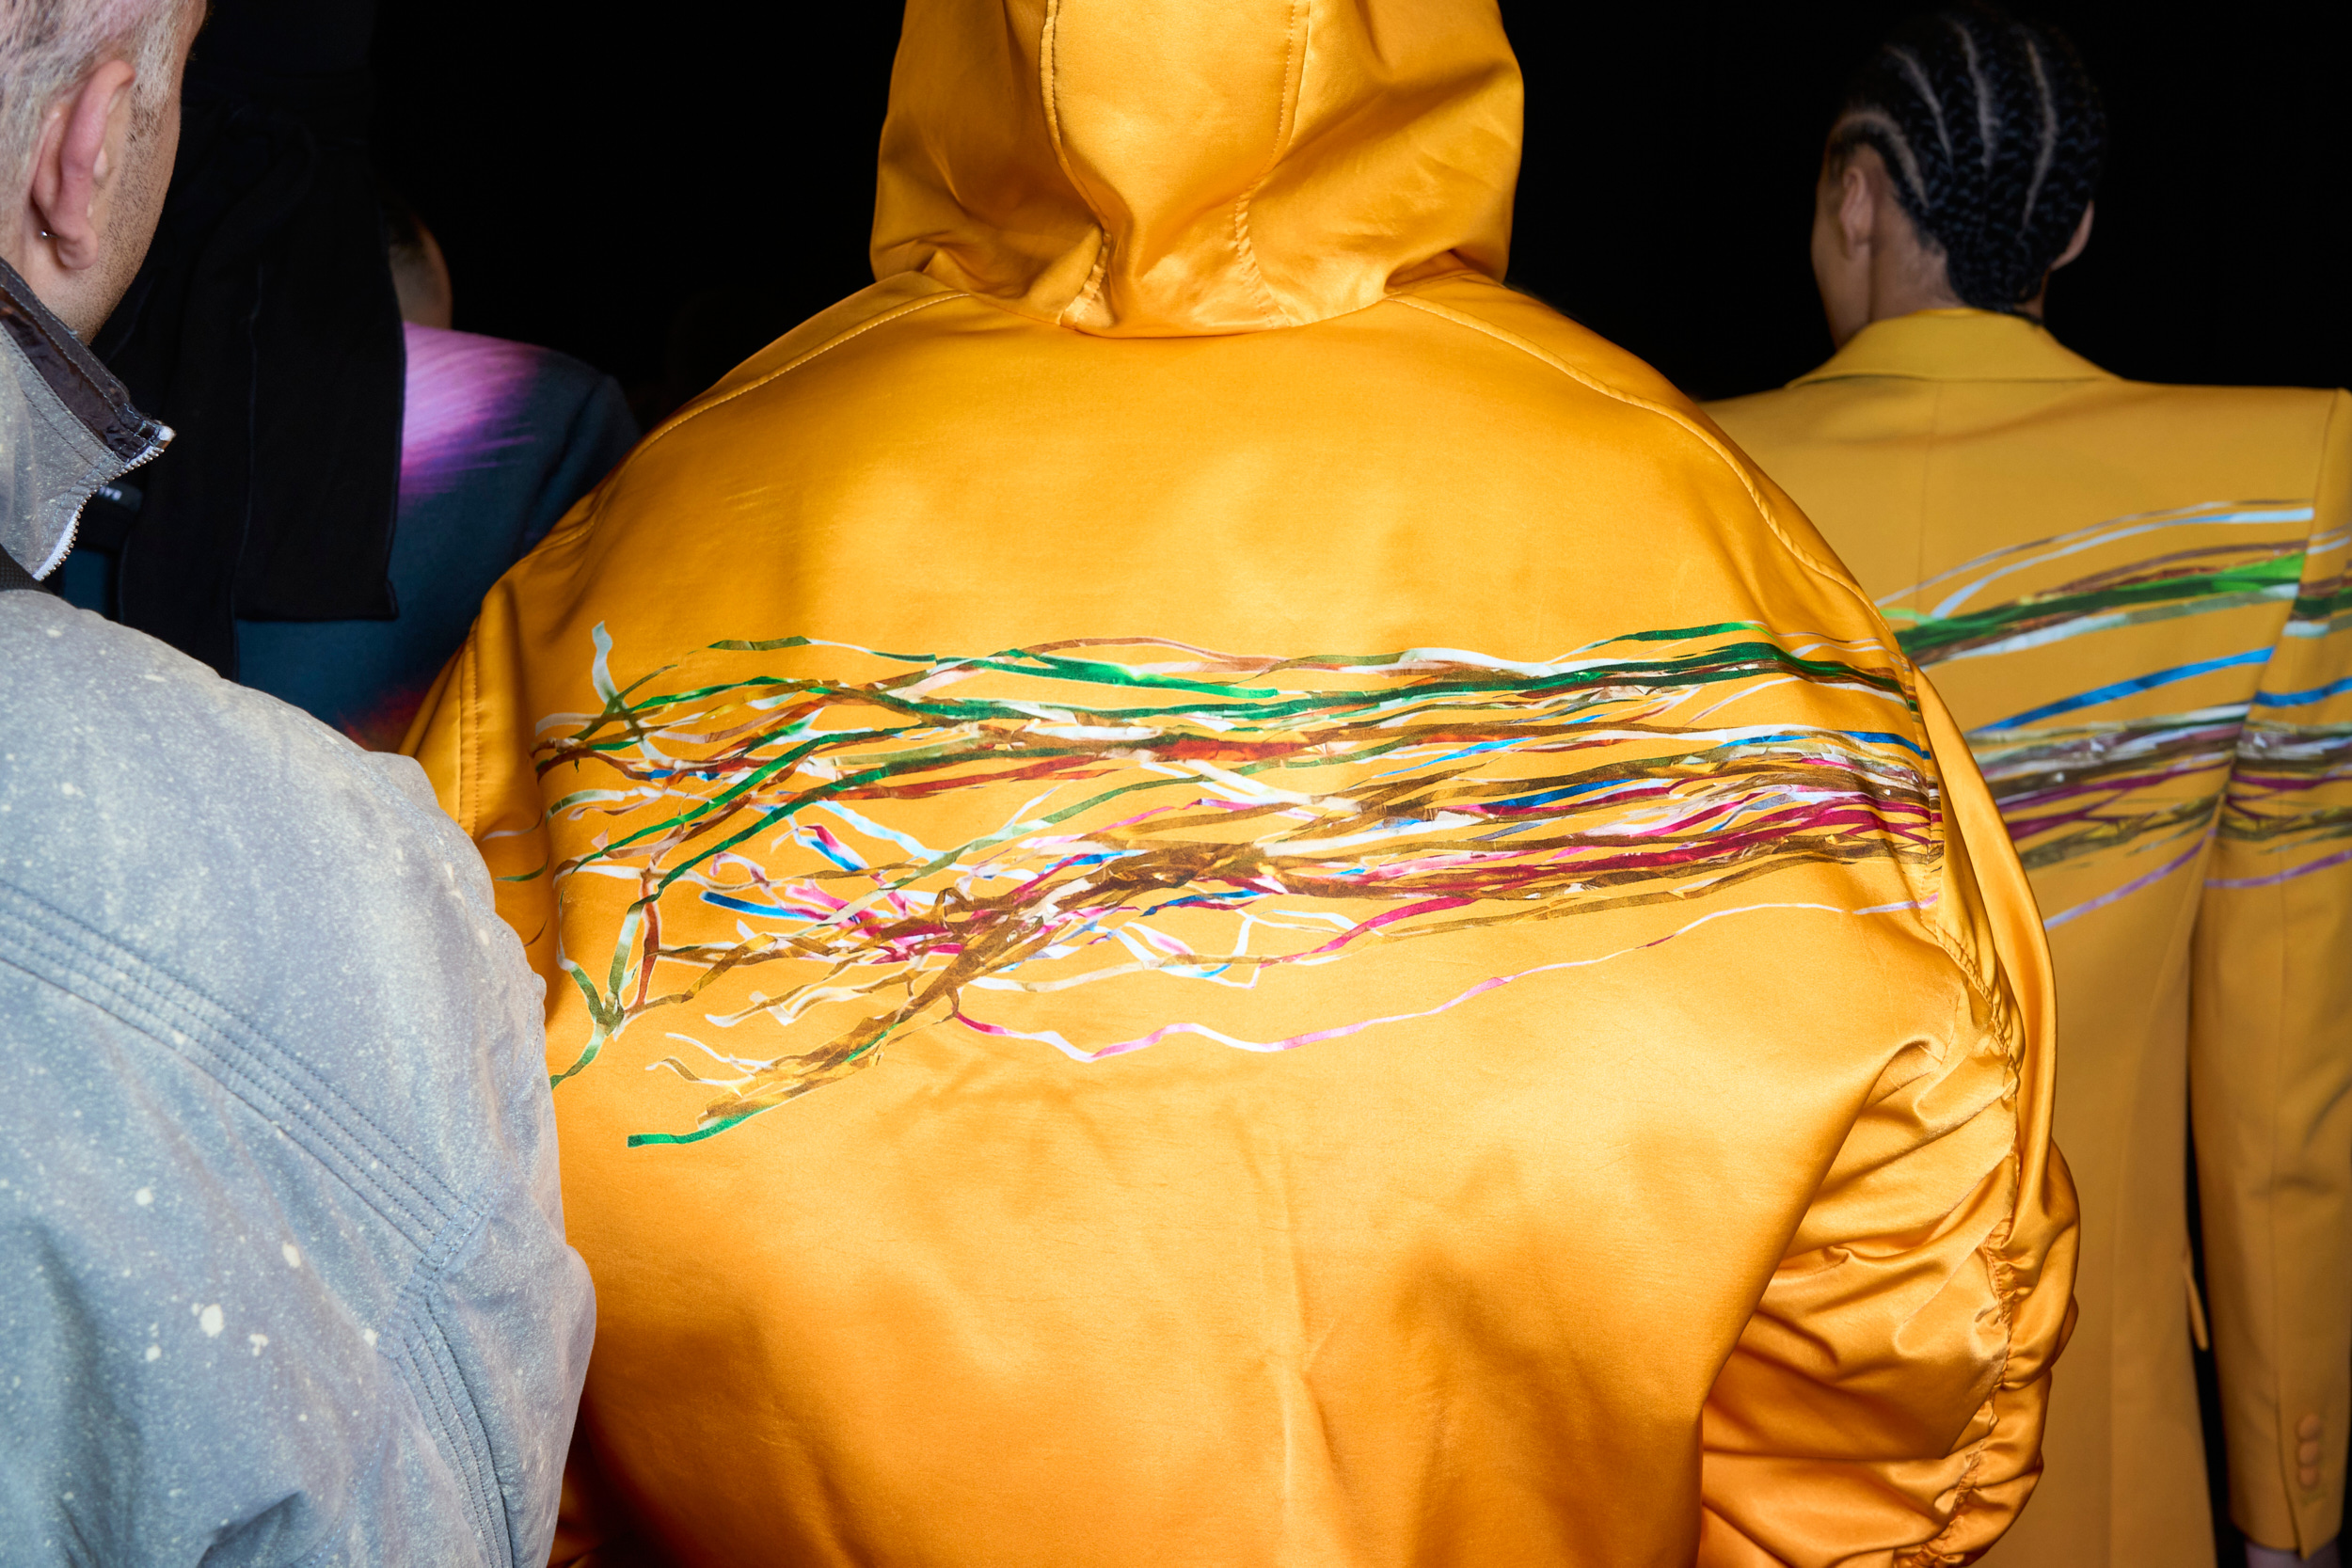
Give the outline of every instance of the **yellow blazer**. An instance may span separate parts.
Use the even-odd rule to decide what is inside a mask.
[[[2254,1540],[2308,1553],[2338,1532],[2352,1366],[2352,606],[2344,577],[2352,497],[2352,401],[2340,391],[2155,387],[2108,375],[2021,318],[1947,309],[1872,324],[1824,366],[1785,389],[1712,405],[1708,412],[1800,502],[1887,616],[1963,725],[2024,858],[2047,922],[2058,980],[2062,1055],[2058,1127],[2084,1201],[2081,1320],[2055,1396],[2042,1491],[1992,1560],[2008,1565],[2206,1564],[2212,1557],[2190,1342],[2205,1329],[2189,1280],[2183,1146],[2193,1115],[2212,1328],[2223,1389],[2233,1515]]]
[[[790,333],[667,424],[495,591],[413,742],[545,975],[570,1234],[596,1275],[600,1323],[560,1561],[631,1528],[686,1564],[1243,1565],[1885,1563],[1982,1547],[2026,1496],[2071,1277],[2072,1194],[2046,1141],[2047,960],[2026,885],[1964,745],[1805,522],[1652,371],[1502,285],[1520,85],[1493,7],[1471,0],[1155,0],[1087,8],[919,0],[909,8],[883,149],[874,286]]]

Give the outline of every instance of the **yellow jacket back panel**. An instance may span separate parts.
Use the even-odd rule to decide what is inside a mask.
[[[1454,0],[1013,5],[918,0],[909,12],[884,140],[873,287],[788,335],[662,429],[493,594],[414,741],[545,974],[571,1236],[595,1270],[601,1318],[565,1545],[576,1558],[618,1516],[687,1563],[1330,1565],[1953,1561],[1994,1536],[2031,1487],[2046,1374],[2067,1315],[2072,1195],[2048,1148],[2046,962],[2026,886],[1963,747],[1805,522],[1645,366],[1502,286],[1520,83],[1491,7]]]

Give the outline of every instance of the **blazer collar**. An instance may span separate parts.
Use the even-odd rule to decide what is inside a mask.
[[[1792,382],[1792,386],[1850,377],[1886,376],[1951,381],[2070,381],[2116,379],[2108,372],[2060,345],[2042,325],[2022,317],[1967,309],[1926,309],[1868,324],[1823,365]]]

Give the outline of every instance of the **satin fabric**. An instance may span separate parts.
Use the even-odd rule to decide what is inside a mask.
[[[2213,1337],[2220,1370],[2234,1519],[2257,1542],[2308,1553],[2338,1533],[2352,1363],[2352,665],[2344,561],[2352,512],[2352,401],[2340,391],[2156,387],[2114,378],[2019,318],[1950,309],[1872,324],[1821,368],[1786,389],[1712,405],[1709,412],[1800,500],[1885,611],[1964,726],[2010,825],[2046,916],[2058,976],[2062,1048],[2058,1129],[2083,1193],[2082,1320],[2053,1401],[2046,1480],[2031,1512],[1989,1560],[2008,1565],[2206,1564],[2213,1560],[2191,1346],[2206,1317],[2189,1277],[2183,1147],[2193,1109]]]
[[[1994,1538],[2028,1493],[2072,1268],[2072,1191],[2048,1141],[2048,974],[2026,887],[1957,734],[1802,517],[1650,370],[1496,280],[1517,152],[1516,71],[1491,7],[1459,1],[1195,9],[934,2],[911,8],[885,145],[877,284],[787,335],[664,426],[495,591],[411,744],[500,878],[501,905],[545,974],[571,1236],[596,1272],[601,1323],[558,1561],[619,1561],[627,1536],[688,1564],[1823,1564],[1961,1561]],[[1286,197],[1250,232],[1267,312],[1228,230],[1237,168]]]
[[[1041,318],[1102,335],[1176,336],[1305,325],[1370,306],[1399,283],[1468,265],[1498,278],[1503,273],[1519,150],[1521,81],[1494,14],[1438,0],[1357,6],[1316,0],[1235,0],[1208,14],[1187,0],[1008,0],[1002,7],[961,0],[911,0],[882,141],[872,255],[877,278],[910,270]]]

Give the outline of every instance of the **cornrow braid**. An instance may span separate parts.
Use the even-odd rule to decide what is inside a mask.
[[[2013,312],[2039,291],[2042,277],[2065,248],[2093,195],[2105,152],[2106,124],[2097,91],[2070,43],[2052,27],[2019,21],[1989,4],[1966,4],[1915,19],[1897,31],[1851,79],[1829,148],[1834,160],[1869,145],[1884,159],[1899,202],[1927,238],[1943,250],[1953,293],[1978,309]]]

